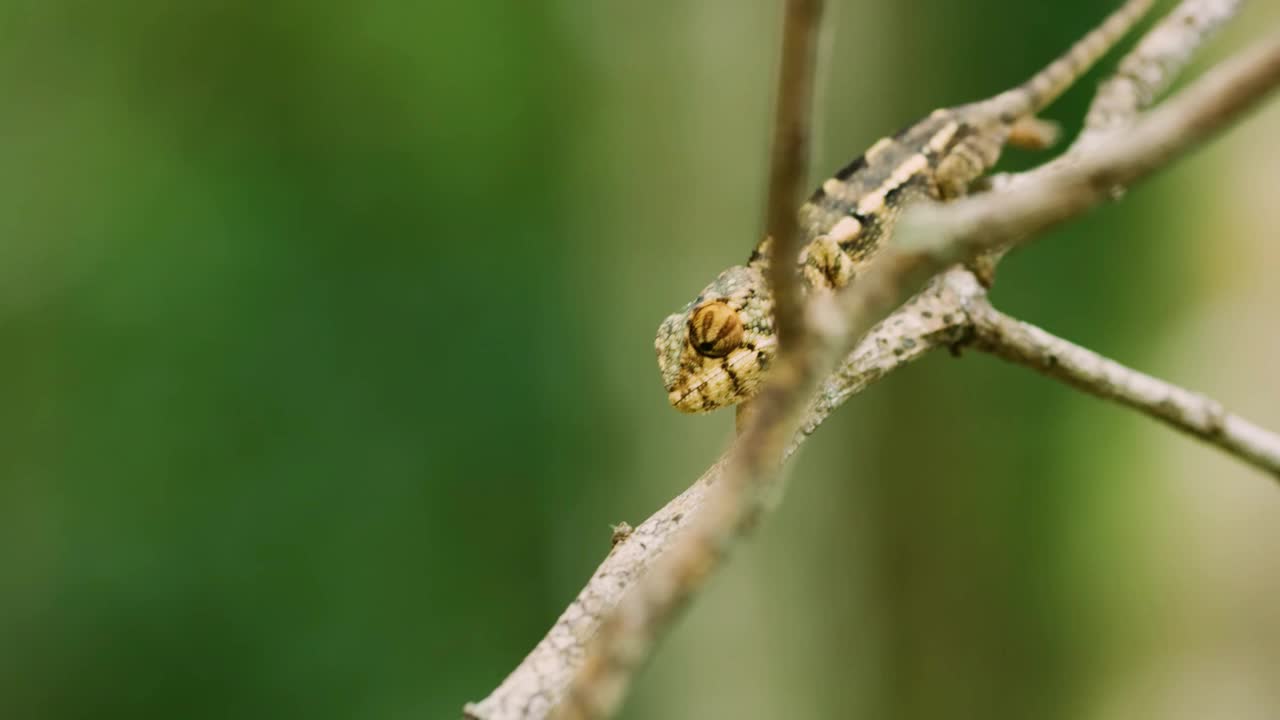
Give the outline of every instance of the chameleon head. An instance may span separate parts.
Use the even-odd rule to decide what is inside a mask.
[[[704,412],[744,401],[756,394],[776,351],[772,301],[763,275],[758,268],[737,266],[725,271],[691,303],[665,319],[659,328],[655,342],[658,363],[671,404],[681,411],[693,413]]]

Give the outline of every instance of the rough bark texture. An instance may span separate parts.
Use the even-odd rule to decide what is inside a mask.
[[[985,303],[975,303],[971,312],[976,347],[1014,363],[1024,365],[1085,392],[1135,409],[1241,458],[1280,479],[1280,437],[1228,411],[1217,401],[1129,368],[1089,350],[1052,335],[1043,330],[1000,313]]]

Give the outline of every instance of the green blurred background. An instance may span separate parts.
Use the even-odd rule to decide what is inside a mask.
[[[608,549],[609,522],[638,522],[694,479],[728,442],[732,413],[688,418],[667,407],[650,345],[657,323],[723,267],[743,260],[758,235],[780,3],[729,0],[385,2],[3,0],[0,20],[0,718],[169,717],[449,718],[489,692],[536,642]],[[1259,474],[1170,430],[983,356],[931,357],[861,395],[820,430],[796,464],[789,497],[685,618],[639,682],[626,718],[1278,718],[1280,705],[1280,491]],[[1111,206],[1007,260],[993,298],[1003,309],[1142,368],[1207,392],[1260,423],[1279,428],[1280,298],[1280,104],[1274,103],[1242,127]],[[991,95],[1026,77],[1098,21],[1116,1],[1064,3],[830,0],[833,33],[823,73],[815,179],[929,109]],[[1280,8],[1255,1],[1200,59],[1200,69],[1279,21]],[[1097,74],[1048,113],[1074,128]],[[1039,156],[1011,153],[1010,168]]]

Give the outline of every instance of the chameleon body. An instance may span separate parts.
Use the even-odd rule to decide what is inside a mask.
[[[891,137],[882,139],[820,186],[798,212],[803,247],[796,261],[805,293],[840,290],[856,278],[888,237],[903,207],[916,199],[943,201],[965,194],[972,183],[994,165],[1016,126],[1034,119],[1034,115],[1055,99],[1121,38],[1148,11],[1154,0],[1128,0],[1099,26],[1026,83],[983,101],[939,110]],[[688,413],[704,412],[749,400],[758,392],[777,351],[772,299],[766,277],[771,257],[771,240],[766,237],[755,249],[746,265],[727,268],[690,303],[661,323],[655,342],[660,372],[672,406]]]

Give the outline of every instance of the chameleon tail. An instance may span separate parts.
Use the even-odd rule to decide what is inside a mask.
[[[1110,15],[1103,23],[1074,44],[1068,51],[1020,86],[1000,94],[985,102],[992,112],[1008,122],[1037,113],[1056,99],[1108,51],[1144,16],[1154,3],[1154,0],[1128,0],[1124,5]]]

